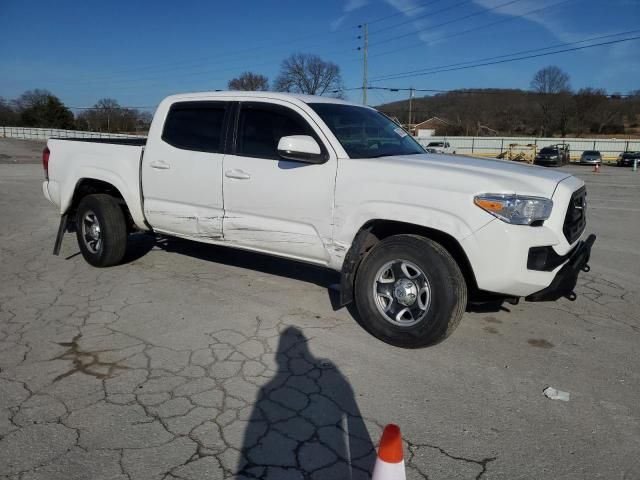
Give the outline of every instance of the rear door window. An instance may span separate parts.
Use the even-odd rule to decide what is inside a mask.
[[[226,102],[182,102],[172,105],[166,119],[162,135],[162,139],[169,144],[180,149],[214,153],[222,153],[224,146],[224,129],[227,106]]]

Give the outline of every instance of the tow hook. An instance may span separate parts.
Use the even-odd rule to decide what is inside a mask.
[[[585,272],[589,272],[590,270],[590,266],[585,264],[582,268],[582,271]]]
[[[572,291],[566,295],[565,296],[568,300],[573,302],[574,301],[578,298],[577,297],[576,293]]]

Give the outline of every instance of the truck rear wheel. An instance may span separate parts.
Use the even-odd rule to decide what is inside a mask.
[[[93,194],[85,197],[81,200],[77,210],[76,231],[79,247],[83,256],[87,262],[96,267],[107,267],[119,264],[122,260],[125,254],[128,236],[124,214],[120,206],[115,198],[106,194]]]
[[[417,235],[396,235],[385,239],[375,246],[366,257],[358,270],[355,282],[355,300],[362,324],[376,337],[389,344],[404,348],[418,348],[436,344],[447,338],[458,325],[466,308],[467,296],[466,283],[458,265],[445,248],[433,241]]]

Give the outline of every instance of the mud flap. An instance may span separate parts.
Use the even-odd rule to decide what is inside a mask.
[[[67,229],[67,225],[68,213],[63,213],[60,218],[60,222],[53,250],[53,255],[59,255],[60,250],[63,237]]]

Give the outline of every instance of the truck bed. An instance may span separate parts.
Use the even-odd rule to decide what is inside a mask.
[[[79,184],[87,179],[104,182],[114,186],[126,202],[135,224],[141,228],[146,228],[145,223],[140,192],[140,164],[147,138],[71,138],[50,138],[47,144],[50,153],[48,165],[49,180],[44,183],[45,196],[58,207],[61,214],[66,211],[71,203],[74,192]]]

